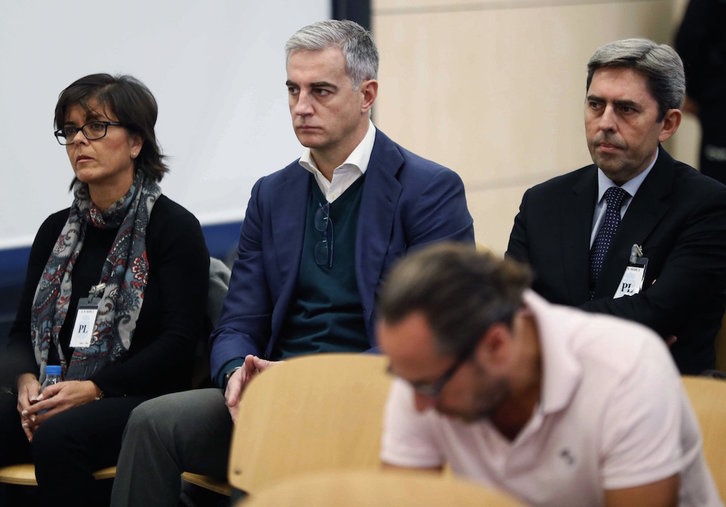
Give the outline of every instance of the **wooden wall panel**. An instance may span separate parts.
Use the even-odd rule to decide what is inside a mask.
[[[372,25],[381,56],[379,97],[374,111],[375,124],[405,147],[454,169],[464,178],[478,241],[503,254],[522,192],[531,185],[591,162],[584,139],[583,110],[587,59],[597,47],[611,40],[639,36],[669,43],[674,29],[674,12],[684,0],[615,0],[610,2],[581,0],[487,0],[467,2],[448,0],[373,0]],[[684,150],[692,149],[692,140]]]

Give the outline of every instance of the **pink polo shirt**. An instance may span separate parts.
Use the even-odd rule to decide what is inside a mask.
[[[486,420],[468,423],[439,414],[431,409],[421,414],[414,409],[412,388],[401,379],[393,382],[386,408],[381,456],[384,462],[401,467],[422,468],[449,464],[454,473],[507,491],[531,505],[603,505],[605,489],[618,489],[647,484],[680,472],[680,505],[707,506],[722,505],[702,453],[700,431],[677,370],[663,341],[648,328],[610,316],[590,314],[571,308],[550,304],[529,290],[525,295],[525,302],[535,316],[540,336],[543,370],[542,397],[531,418],[514,441],[507,440]]]

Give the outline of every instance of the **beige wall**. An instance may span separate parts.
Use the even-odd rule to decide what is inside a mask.
[[[404,147],[457,170],[465,182],[470,210],[475,219],[476,240],[503,254],[513,219],[524,191],[534,184],[589,163],[583,129],[583,108],[586,60],[598,46],[615,39],[642,36],[669,43],[685,0],[601,1],[589,0],[373,0],[373,30],[381,55],[379,95],[374,113],[376,124]],[[669,147],[681,159],[692,162],[695,157],[695,122],[687,122],[683,139]]]

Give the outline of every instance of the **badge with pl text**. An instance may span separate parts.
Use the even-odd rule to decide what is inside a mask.
[[[634,243],[631,249],[631,253],[628,264],[614,296],[615,299],[625,296],[629,296],[637,294],[641,291],[645,277],[648,261],[643,255],[642,247]]]
[[[79,301],[74,324],[70,343],[70,347],[89,347],[92,339],[96,318],[101,300],[100,294],[102,294],[106,284],[101,284],[91,287],[88,297],[79,299]]]

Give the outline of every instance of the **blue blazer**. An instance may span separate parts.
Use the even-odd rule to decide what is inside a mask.
[[[283,169],[259,180],[253,187],[240,236],[237,259],[234,264],[229,288],[218,325],[210,337],[212,379],[217,379],[222,367],[233,358],[244,358],[248,353],[269,358],[287,314],[297,279],[304,235],[308,195],[313,177],[295,161]],[[370,346],[375,347],[375,299],[381,280],[393,263],[411,248],[442,240],[474,242],[473,221],[467,209],[463,183],[458,175],[445,167],[424,159],[400,147],[381,132],[377,130],[373,149],[363,184],[356,238],[355,270]]]

